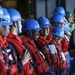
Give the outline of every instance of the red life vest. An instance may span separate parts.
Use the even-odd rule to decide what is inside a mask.
[[[9,67],[5,65],[3,61],[4,61],[3,58],[3,56],[1,52],[0,53],[0,75],[7,75],[7,71],[6,66],[7,68]]]
[[[34,75],[34,70],[33,66],[29,65],[32,63],[28,62],[24,65],[24,70],[23,68],[24,72],[24,75]]]
[[[46,40],[48,41],[48,45],[51,41],[53,36],[52,34],[48,34],[48,37],[47,35]]]
[[[54,65],[54,69],[56,70],[60,70],[61,68],[61,61],[59,55],[60,57],[60,51],[58,51],[56,42],[54,42],[56,41],[52,39],[51,42],[51,44],[54,44],[57,50],[57,53],[55,53],[51,54],[53,63]]]
[[[43,51],[41,52],[43,53],[47,61],[50,66],[52,62],[50,58],[50,53],[49,49],[48,44],[51,39],[49,39],[49,37],[46,38],[50,40],[46,40],[44,37],[40,36],[39,37],[37,41],[37,42],[41,49],[46,51],[45,52],[45,53],[44,54]],[[50,35],[49,34],[49,36],[50,36]]]
[[[5,49],[8,45],[6,41],[6,37],[4,36],[0,38],[0,48],[4,47]]]
[[[47,63],[42,57],[36,47],[36,46],[33,41],[27,38],[28,37],[23,37],[22,40],[23,44],[26,44],[27,45],[34,56],[37,62],[37,65],[36,66],[38,74],[42,74],[44,72],[48,72],[49,71],[49,67]]]
[[[0,40],[0,50],[1,50],[0,54],[1,60],[0,59],[0,64],[2,67],[0,69],[1,70],[3,71],[0,73],[0,75],[8,75],[8,71],[10,71],[10,75],[15,75],[13,74],[18,75],[17,66],[16,65],[12,65],[12,67],[10,67],[9,62],[10,58],[9,60],[9,55],[7,51],[8,49],[8,45],[6,39],[6,37],[1,37]],[[2,59],[2,63],[1,61]]]
[[[24,51],[25,51],[25,48],[22,44],[22,42],[20,38],[16,35],[15,35],[11,32],[10,32],[7,37],[7,41],[13,44],[20,56],[22,56]],[[20,74],[20,72],[17,74],[21,75],[24,75],[23,70]],[[15,66],[16,68],[15,64],[12,68],[10,66],[10,69],[14,69]],[[17,61],[18,61],[18,60],[17,59]],[[18,71],[18,70],[17,69],[17,71]],[[12,71],[12,73],[13,73],[13,72]]]
[[[66,38],[63,38],[61,42],[62,46],[62,49],[64,53],[68,51],[68,40],[67,42]]]
[[[53,53],[54,57],[58,57],[54,59],[53,61],[55,62],[56,59],[58,60],[56,64],[54,64],[55,68],[55,70],[60,70],[58,69],[65,70],[67,69],[66,62],[67,61],[62,60],[62,56],[61,51],[62,51],[61,47],[61,43],[57,43],[53,40],[52,39],[52,43],[56,45],[55,46],[57,50],[57,54],[55,56]]]
[[[6,36],[5,38],[4,36],[0,38],[0,75],[7,75],[7,70],[9,69],[7,64],[6,61],[9,61],[7,60],[5,61],[4,58],[5,54],[4,56],[5,52],[2,52],[2,48],[6,48],[8,45],[6,41]],[[6,54],[6,58],[9,58],[7,56]],[[5,65],[5,63],[6,63],[6,64]]]
[[[50,29],[50,33],[55,27],[55,26],[51,26]]]
[[[10,71],[11,74],[9,75],[18,75],[18,72],[17,65],[15,64],[9,67],[11,72]]]
[[[15,35],[11,32],[8,34],[7,41],[12,43],[15,47],[17,51],[19,54],[19,55],[23,55],[23,53],[25,49],[25,48],[22,44],[22,42],[20,38],[16,35]]]

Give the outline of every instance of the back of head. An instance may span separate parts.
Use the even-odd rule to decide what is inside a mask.
[[[59,38],[64,38],[64,31],[61,27],[57,26],[52,30],[52,32],[51,33],[56,36],[61,37]]]
[[[42,16],[43,17],[39,17],[38,21],[40,25],[40,27],[47,27],[51,26],[50,22],[49,21],[46,17]]]
[[[34,19],[32,18],[28,19],[24,22],[24,23],[22,27],[22,30],[40,30],[41,29],[38,22]]]
[[[51,22],[57,22],[63,24],[67,23],[65,21],[65,17],[61,15],[55,15],[51,18]]]
[[[3,19],[6,19],[2,21],[2,26],[6,26],[14,24],[11,22],[10,16],[6,8],[3,8]]]
[[[11,8],[9,8],[8,11],[10,15],[11,21],[13,22],[23,20],[20,13],[18,13],[20,12],[15,9]]]
[[[53,14],[56,15],[57,14],[65,16],[66,14],[65,13],[65,9],[61,6],[57,6],[59,7],[55,7],[57,8],[55,9]]]
[[[0,5],[0,17],[2,20],[3,16],[3,9]]]

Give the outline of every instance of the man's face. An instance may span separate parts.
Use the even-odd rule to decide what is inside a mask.
[[[37,40],[39,36],[39,31],[33,30],[32,32],[32,36],[34,40]]]
[[[49,27],[45,27],[44,29],[43,27],[43,36],[46,37],[47,37],[47,36],[50,32],[50,31]]]
[[[72,17],[70,17],[68,18],[67,19],[70,24],[73,20]]]
[[[58,43],[60,43],[62,39],[63,38],[57,37],[59,36],[54,36],[55,41]]]
[[[4,27],[0,26],[0,36],[3,36],[4,34]]]
[[[64,24],[58,23],[57,24],[58,26],[62,27],[63,30],[64,28]]]

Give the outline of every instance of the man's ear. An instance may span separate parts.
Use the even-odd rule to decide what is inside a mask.
[[[30,35],[30,31],[27,31],[27,34]]]
[[[14,27],[17,27],[17,23],[15,22],[13,23]]]

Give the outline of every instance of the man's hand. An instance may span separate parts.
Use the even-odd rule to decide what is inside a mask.
[[[49,53],[49,48],[46,46],[45,45],[42,49],[43,54]]]
[[[26,50],[21,61],[22,61],[23,65],[27,63],[31,58],[29,53],[27,49]]]

